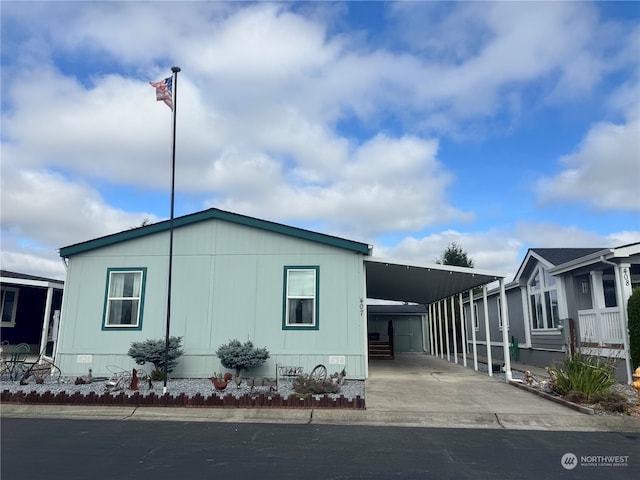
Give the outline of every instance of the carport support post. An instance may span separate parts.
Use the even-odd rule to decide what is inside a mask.
[[[442,301],[444,304],[443,309],[444,309],[445,331],[446,343],[447,359],[449,361],[451,361],[450,354],[450,342],[449,333],[448,316],[446,299]]]
[[[50,285],[47,289],[47,294],[46,298],[44,315],[43,320],[43,329],[42,327],[40,346],[39,352],[45,352],[49,335],[49,331],[50,321],[53,293],[53,289]],[[53,355],[53,351],[51,354]]]
[[[435,337],[435,327],[433,311],[433,304],[429,304],[428,308],[429,322],[430,343],[431,349],[431,355],[434,356],[436,355],[436,349],[435,351],[436,346]]]
[[[501,308],[503,323],[502,333],[503,351],[505,366],[504,366],[506,381],[510,382],[512,379],[511,365],[510,361],[509,344],[508,332],[509,328],[509,319],[507,315],[507,308],[505,287],[503,278],[500,278],[499,283],[501,304]]]
[[[462,293],[459,293],[459,313],[461,320],[461,335],[463,354],[463,364],[466,368],[467,364],[467,343],[466,326],[464,316],[463,298]]]
[[[453,295],[450,299],[450,305],[452,317],[453,340],[454,340],[453,344],[454,350],[454,358],[456,365],[458,362],[457,339],[457,333],[455,317],[455,301]]]
[[[476,321],[473,297],[473,289],[469,290],[470,302],[470,315],[471,323],[470,327],[472,334],[472,341],[474,361],[474,370],[478,370],[477,350],[476,337],[476,332],[475,325]]]
[[[442,319],[441,302],[439,301],[437,302],[438,308],[438,317],[439,339],[439,344],[440,358],[444,358],[443,344],[442,323]]]
[[[490,332],[489,319],[487,297],[487,288],[485,284],[483,287],[483,303],[484,319],[485,323],[487,359],[488,369],[488,375],[493,377],[492,358]]]

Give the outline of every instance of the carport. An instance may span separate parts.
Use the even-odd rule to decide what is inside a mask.
[[[473,289],[482,288],[485,319],[486,343],[490,345],[490,331],[487,310],[487,285],[495,282],[499,283],[501,302],[501,316],[503,320],[502,337],[503,355],[507,380],[511,380],[508,332],[509,323],[507,314],[504,275],[477,269],[438,264],[420,265],[407,262],[365,256],[366,294],[368,299],[408,302],[423,304],[427,307],[428,328],[432,355],[437,355],[450,361],[452,356],[455,363],[458,363],[457,340],[459,335],[463,349],[462,356],[465,367],[467,363],[468,330],[470,330],[473,353],[474,368],[478,370],[475,328],[465,328],[466,320],[461,321],[461,331],[457,333],[455,320],[447,318],[447,305],[452,313],[458,309],[463,320],[463,294],[469,293],[471,303],[469,324],[474,326]],[[453,344],[453,352],[451,352],[448,326],[450,319],[452,324]],[[489,367],[492,363],[491,349],[487,347]],[[365,373],[368,377],[368,361]],[[493,368],[488,368],[490,376]]]

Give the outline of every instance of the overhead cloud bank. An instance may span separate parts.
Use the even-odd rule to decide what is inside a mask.
[[[155,103],[149,82],[169,75],[169,67],[180,59],[177,190],[178,214],[213,206],[376,244],[376,251],[431,262],[452,240],[462,244],[481,268],[511,271],[526,245],[545,246],[571,228],[574,242],[597,245],[640,238],[638,224],[607,232],[553,222],[514,217],[500,220],[508,225],[489,226],[479,213],[481,204],[512,201],[492,198],[491,185],[478,177],[474,203],[462,203],[457,185],[468,175],[481,175],[480,159],[467,166],[446,148],[452,144],[468,147],[508,135],[532,118],[530,111],[571,108],[596,97],[594,118],[576,141],[545,164],[529,187],[543,206],[579,202],[595,211],[638,212],[638,115],[627,100],[639,94],[637,76],[627,74],[637,60],[638,29],[628,23],[604,18],[597,5],[565,2],[540,4],[403,2],[375,5],[378,26],[354,23],[349,11],[359,5],[331,3],[284,4],[213,2],[164,4],[136,2],[3,2],[2,7],[2,267],[62,278],[65,272],[55,253],[59,247],[168,217],[167,204],[133,202],[124,195],[132,189],[151,200],[169,192],[170,112],[162,103]],[[616,75],[626,78],[607,96],[598,92]]]
[[[544,202],[564,201],[577,202],[585,202],[600,210],[627,210],[640,213],[640,190],[639,186],[640,176],[640,118],[636,116],[627,123],[617,124],[606,122],[595,124],[575,152],[560,158],[562,171],[553,177],[541,180],[538,184],[538,193]]]

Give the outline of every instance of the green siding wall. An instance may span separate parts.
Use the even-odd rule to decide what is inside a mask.
[[[214,220],[186,226],[175,230],[173,265],[171,335],[183,336],[185,353],[173,377],[207,377],[222,369],[214,353],[219,346],[234,338],[268,348],[272,358],[257,374],[274,376],[276,362],[301,366],[310,371],[318,363],[324,363],[330,372],[341,370],[345,364],[330,365],[329,356],[344,356],[349,378],[364,378],[366,355],[364,338],[365,320],[360,310],[364,279],[362,254],[225,221]],[[168,231],[82,253],[70,258],[64,297],[57,361],[65,375],[81,375],[92,367],[94,375],[109,375],[109,364],[119,368],[134,368],[136,363],[126,354],[131,342],[154,338],[164,338],[166,318],[168,257]],[[118,267],[147,267],[147,279],[142,331],[102,331],[106,270]],[[284,265],[317,265],[320,270],[319,317],[320,329],[316,331],[282,330],[283,270]],[[81,359],[86,363],[78,363],[78,355],[92,355]]]

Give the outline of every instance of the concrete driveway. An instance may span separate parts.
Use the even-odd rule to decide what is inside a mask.
[[[361,421],[376,424],[442,427],[521,429],[640,431],[640,419],[626,416],[601,416],[584,414],[517,388],[485,373],[477,372],[470,368],[429,355],[406,354],[396,355],[395,360],[378,360],[370,362],[369,378],[366,382],[366,413]],[[358,412],[330,412],[336,417],[348,417]],[[329,421],[324,412],[317,411],[313,419]]]

